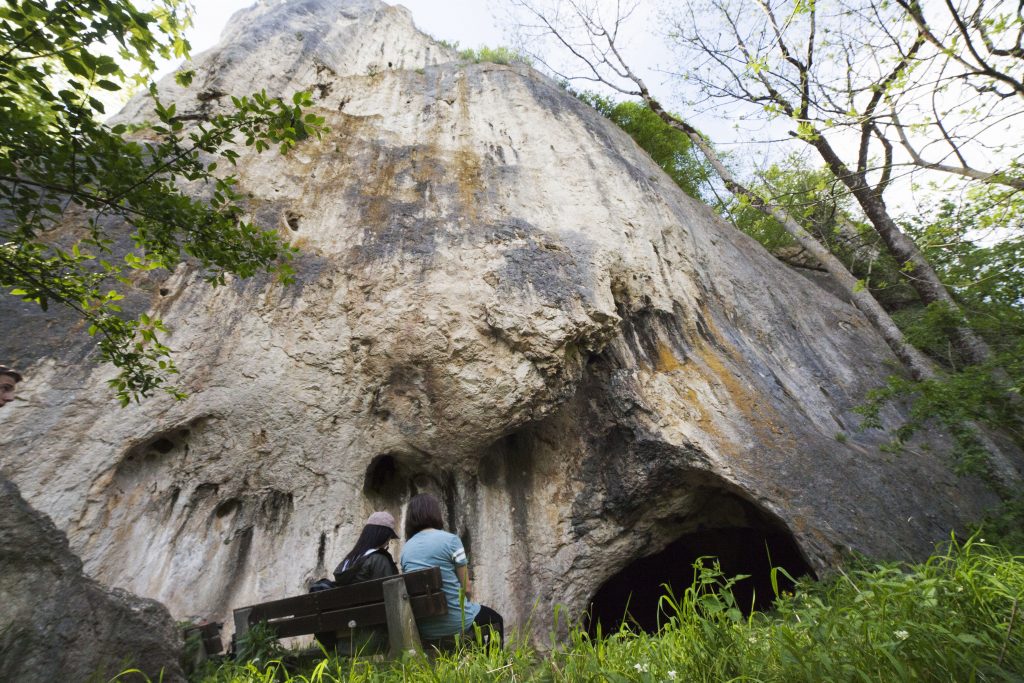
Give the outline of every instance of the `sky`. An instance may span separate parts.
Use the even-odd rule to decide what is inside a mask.
[[[686,100],[686,84],[668,74],[673,69],[672,54],[653,27],[665,24],[661,19],[662,10],[670,13],[682,6],[677,0],[628,0],[622,6],[636,7],[618,45],[623,48],[627,63],[642,77],[655,96],[669,109],[680,112],[713,140],[720,151],[730,155],[733,164],[744,176],[777,160],[791,150],[805,147],[788,140],[786,132],[790,126],[784,121],[765,122],[763,116],[751,116],[749,111],[737,106],[712,109]],[[510,0],[385,0],[409,9],[418,28],[436,38],[471,48],[520,45],[514,33],[515,22],[509,16]],[[258,0],[192,0],[196,10],[194,25],[188,34],[194,55],[214,46],[231,16],[239,10],[253,5]],[[891,202],[912,208],[914,192],[908,183],[898,183],[888,195]],[[580,68],[556,57],[551,66],[563,67],[566,73],[580,73]],[[587,0],[587,5],[616,7],[616,0]],[[578,89],[601,89],[588,82],[577,81],[572,84]],[[555,0],[529,0],[550,8]],[[161,71],[170,72],[176,65],[168,62]],[[558,54],[553,49],[546,54]],[[691,99],[701,99],[694,94]]]
[[[494,46],[506,43],[502,29],[498,26],[492,0],[405,0],[388,4],[399,4],[411,10],[417,27],[437,38],[458,42],[464,47]],[[194,26],[188,33],[194,54],[214,46],[231,15],[238,10],[255,4],[255,0],[194,0],[196,11]]]
[[[417,28],[439,39],[454,42],[465,48],[508,46],[518,45],[510,15],[508,0],[384,0],[410,9]],[[628,30],[621,45],[629,63],[644,79],[655,94],[671,107],[680,107],[668,94],[679,90],[678,82],[672,84],[662,70],[667,51],[663,44],[649,30],[659,10],[668,0],[636,0],[637,6],[627,26]],[[239,10],[256,4],[256,0],[193,0],[196,11],[194,25],[187,33],[194,55],[214,46],[231,16]],[[722,143],[735,136],[733,132],[714,120],[701,121],[702,128]],[[556,58],[550,64],[568,73],[578,71],[578,66]],[[609,95],[611,91],[589,82],[574,82],[576,88],[602,91]],[[177,65],[169,62],[160,69],[158,76],[171,72]]]

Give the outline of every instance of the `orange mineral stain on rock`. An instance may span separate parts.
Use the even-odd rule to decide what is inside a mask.
[[[478,217],[478,205],[477,196],[483,186],[481,174],[481,165],[479,156],[473,149],[463,148],[456,151],[454,155],[455,177],[457,185],[457,191],[464,217],[468,220],[475,221]]]
[[[670,347],[663,341],[659,340],[657,349],[658,355],[656,366],[657,372],[671,372],[684,368],[684,363],[677,358]]]
[[[435,141],[429,141],[412,149],[410,155],[410,161],[412,169],[412,176],[417,186],[424,187],[431,185],[438,185],[444,181],[445,173],[444,166],[438,161],[441,157],[441,150]]]
[[[395,177],[398,170],[398,161],[392,156],[385,154],[380,154],[374,166],[375,173],[367,175],[361,187],[362,198],[364,203],[363,218],[366,224],[373,226],[386,226],[390,213],[390,201],[394,194]]]
[[[728,366],[719,351],[702,342],[695,347],[694,353],[709,372],[708,380],[713,384],[717,382],[727,393],[730,401],[753,431],[761,443],[776,443],[781,450],[796,451],[796,442],[778,412],[758,394],[755,388],[745,386]],[[737,363],[745,363],[745,359],[738,352],[716,329],[712,318],[706,310],[704,318],[712,335],[728,355],[728,360]]]
[[[474,149],[475,142],[473,137],[472,116],[470,110],[470,94],[466,74],[462,73],[456,83],[456,104],[458,115],[456,130],[461,140],[459,147],[454,153],[454,166],[457,191],[463,214],[468,221],[477,221],[479,212],[478,197],[483,187],[482,172],[480,156]]]

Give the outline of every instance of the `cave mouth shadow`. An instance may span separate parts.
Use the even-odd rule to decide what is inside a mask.
[[[747,616],[752,609],[760,611],[770,609],[775,597],[771,581],[771,567],[781,567],[794,578],[814,575],[789,532],[742,525],[690,532],[679,537],[659,552],[633,561],[602,584],[593,596],[585,623],[590,635],[615,633],[623,623],[632,630],[653,633],[673,615],[659,605],[667,586],[678,601],[695,579],[694,563],[703,557],[706,568],[718,561],[724,577],[749,575],[732,586],[732,592],[741,611]],[[777,578],[779,591],[792,591],[795,584],[778,571]]]
[[[391,451],[373,456],[366,468],[363,484],[363,493],[373,510],[388,510],[399,520],[403,519],[406,504],[417,493],[430,493],[441,501],[447,523],[454,529],[455,525],[456,496],[454,480],[451,473],[435,466],[428,470],[431,466],[425,454]]]

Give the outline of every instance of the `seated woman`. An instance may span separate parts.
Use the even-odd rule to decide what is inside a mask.
[[[411,499],[406,512],[405,532],[406,542],[401,554],[401,566],[404,573],[437,566],[441,569],[442,587],[448,606],[447,615],[418,620],[419,631],[424,640],[436,640],[463,633],[473,626],[481,627],[485,643],[489,641],[492,628],[500,645],[503,639],[503,619],[494,609],[472,602],[468,573],[468,562],[463,545],[459,537],[443,530],[442,512],[439,501],[430,494],[418,494]]]
[[[377,511],[369,516],[355,545],[334,571],[336,586],[342,586],[374,579],[397,575],[398,569],[388,549],[390,542],[398,537],[395,527],[394,517],[386,511]]]
[[[335,588],[365,581],[398,575],[398,569],[388,549],[390,542],[397,538],[394,516],[384,511],[377,511],[369,516],[354,546],[334,571]],[[347,650],[347,654],[378,651],[387,645],[388,637],[386,627],[357,629],[339,643],[336,633],[318,633],[314,636],[327,649]]]

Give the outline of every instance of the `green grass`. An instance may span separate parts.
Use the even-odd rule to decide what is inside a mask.
[[[291,683],[493,681],[609,681],[613,682],[696,681],[1024,681],[1024,559],[976,538],[963,543],[953,542],[921,565],[869,564],[848,567],[829,581],[799,583],[795,593],[780,595],[772,612],[742,616],[728,591],[733,582],[711,566],[696,568],[694,584],[682,595],[663,598],[665,619],[657,635],[631,633],[627,628],[598,639],[572,628],[568,640],[552,642],[555,648],[542,655],[521,641],[505,650],[472,648],[430,661],[416,658],[390,664],[359,659],[327,658],[290,673],[278,660],[223,664],[193,678],[204,683],[246,683],[284,681]]]

